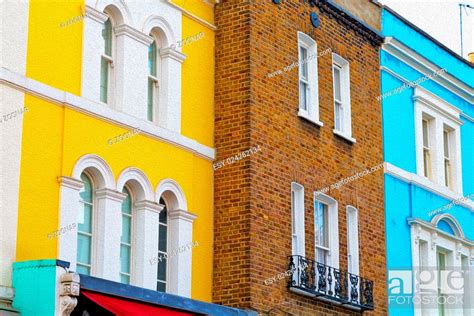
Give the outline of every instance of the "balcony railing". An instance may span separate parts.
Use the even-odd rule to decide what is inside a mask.
[[[365,279],[357,275],[346,272],[301,256],[289,256],[289,270],[290,275],[288,283],[288,288],[292,291],[303,295],[317,298],[321,300],[338,304],[352,309],[361,310],[371,310],[374,308],[373,299],[373,281]]]

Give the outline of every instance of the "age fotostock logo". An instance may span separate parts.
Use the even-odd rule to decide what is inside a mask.
[[[472,270],[463,270],[459,268],[449,268],[439,271],[434,267],[420,269],[416,268],[413,271],[409,270],[389,270],[388,277],[388,290],[389,306],[393,308],[411,308],[415,305],[424,309],[435,309],[442,305],[447,309],[465,309],[471,307],[467,306],[470,300],[465,298],[470,294],[465,290],[466,280],[472,280]]]

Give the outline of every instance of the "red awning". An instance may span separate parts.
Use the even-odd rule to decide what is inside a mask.
[[[123,298],[119,298],[82,290],[81,293],[94,302],[102,307],[118,316],[191,316],[195,314],[186,312],[182,312],[164,307],[160,307],[134,301],[131,301]]]

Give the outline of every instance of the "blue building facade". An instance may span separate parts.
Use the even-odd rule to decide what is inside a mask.
[[[381,94],[378,98],[382,105],[385,172],[385,216],[389,311],[390,315],[474,315],[474,202],[474,104],[473,100],[474,72],[473,65],[460,57],[385,6],[382,12],[382,32],[386,39],[381,52]]]

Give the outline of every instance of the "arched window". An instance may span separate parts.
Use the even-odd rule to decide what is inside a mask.
[[[157,52],[157,44],[155,39],[149,46],[148,53],[148,85],[147,108],[147,118],[150,122],[155,120],[155,114],[157,107],[156,107],[158,95],[158,83],[159,85],[157,74],[157,61],[158,57]]]
[[[100,101],[106,103],[110,102],[112,73],[113,55],[113,27],[112,22],[109,17],[103,24],[102,33],[103,43],[104,49],[102,53],[101,60],[100,88]]]
[[[92,264],[92,256],[93,228],[94,199],[94,188],[92,180],[86,173],[82,173],[80,177],[84,185],[80,193],[82,208],[79,213],[77,243],[77,272],[82,274],[89,275],[91,274]]]
[[[167,259],[168,237],[168,218],[167,205],[163,198],[160,198],[160,204],[164,206],[159,215],[159,230],[158,253],[158,262],[157,287],[157,291],[166,292],[168,279],[167,275],[168,269],[167,265],[168,257]]]
[[[132,205],[132,197],[129,190],[125,186],[123,191],[127,196],[122,203],[122,227],[120,249],[120,283],[130,284],[131,274],[132,248],[132,219],[133,221],[132,212],[133,214]]]

